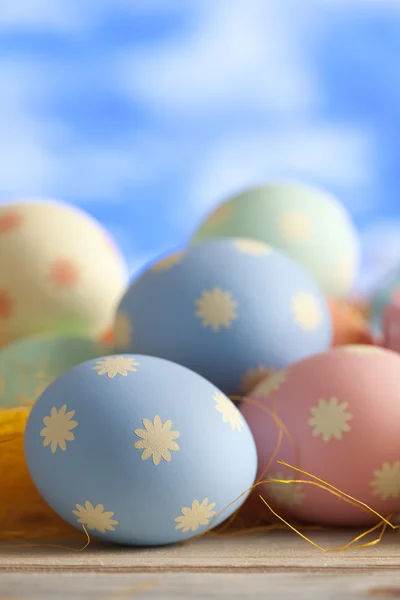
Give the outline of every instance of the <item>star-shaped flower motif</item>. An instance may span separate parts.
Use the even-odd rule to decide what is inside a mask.
[[[386,500],[390,498],[400,498],[400,461],[396,461],[391,464],[387,462],[384,462],[381,468],[373,471],[373,478],[370,483],[373,488],[373,495],[380,496],[381,500]]]
[[[312,332],[318,329],[322,319],[322,315],[320,303],[317,300],[311,293],[305,292],[298,292],[292,299],[291,307],[294,317],[295,323],[304,331]]]
[[[312,417],[308,420],[308,424],[314,429],[312,435],[315,437],[321,436],[324,442],[328,442],[332,439],[341,440],[344,432],[349,432],[351,428],[348,422],[353,418],[352,414],[346,411],[349,405],[345,402],[340,403],[336,397],[332,397],[329,401],[322,399],[319,400],[317,406],[312,407],[310,410]]]
[[[134,358],[130,357],[126,357],[119,355],[121,356],[106,357],[96,361],[96,365],[92,369],[98,371],[97,375],[107,375],[111,379],[119,375],[126,377],[128,374],[128,372],[136,372],[139,365],[140,367],[140,363],[136,362]]]
[[[179,444],[174,441],[180,436],[180,432],[171,430],[172,425],[172,421],[168,420],[162,423],[160,416],[156,415],[152,422],[144,417],[143,421],[144,429],[137,429],[134,431],[135,435],[143,439],[134,443],[134,447],[138,449],[144,449],[141,456],[142,460],[146,460],[151,457],[154,465],[158,466],[162,459],[167,462],[172,462],[171,450],[175,452],[180,450]]]
[[[208,498],[205,498],[200,504],[198,500],[193,500],[191,508],[187,507],[183,507],[181,510],[182,515],[175,518],[175,520],[178,524],[175,528],[185,533],[189,531],[197,531],[202,524],[204,526],[209,524],[211,518],[217,513],[213,510],[217,504],[213,503],[209,504]]]
[[[88,500],[83,508],[80,504],[75,505],[77,510],[72,511],[74,515],[78,518],[78,523],[85,525],[86,528],[90,530],[96,530],[104,534],[107,531],[115,531],[115,526],[119,524],[118,521],[112,519],[114,512],[104,512],[104,507],[101,503],[94,507]]]
[[[75,414],[75,409],[67,412],[67,406],[64,404],[58,412],[54,406],[51,410],[50,416],[44,417],[43,422],[45,426],[41,431],[40,435],[45,438],[42,445],[46,447],[50,445],[52,454],[54,454],[58,447],[63,451],[67,450],[66,441],[73,441],[75,437],[71,430],[78,426],[78,422],[72,420]]]
[[[237,430],[240,432],[242,428],[243,424],[243,419],[239,411],[232,401],[223,394],[219,392],[215,392],[212,399],[216,402],[215,407],[217,411],[221,413],[223,422],[228,423],[233,431]]]
[[[211,290],[204,290],[200,298],[196,300],[196,310],[195,315],[202,320],[202,326],[211,328],[214,332],[218,332],[223,328],[230,328],[234,320],[238,317],[237,312],[238,302],[233,299],[231,292],[216,287]]]
[[[272,252],[272,248],[268,245],[260,241],[255,240],[238,238],[233,243],[236,249],[240,252],[254,256],[266,256]]]

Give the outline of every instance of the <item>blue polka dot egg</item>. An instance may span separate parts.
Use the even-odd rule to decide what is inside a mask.
[[[214,385],[185,367],[154,357],[127,354],[107,357],[89,361],[72,368],[50,384],[37,401],[28,419],[25,435],[25,456],[31,476],[43,498],[65,520],[79,528],[85,527],[90,534],[110,542],[128,545],[162,545],[186,540],[220,523],[231,515],[248,496],[236,499],[253,485],[257,468],[256,450],[252,434],[235,405]]]
[[[207,378],[229,395],[239,395],[247,392],[272,371],[327,349],[331,343],[332,329],[330,313],[324,296],[313,278],[304,268],[282,253],[261,242],[242,238],[227,238],[209,241],[189,247],[186,251],[172,254],[148,267],[131,285],[120,303],[115,324],[117,350],[157,356],[182,364]]]

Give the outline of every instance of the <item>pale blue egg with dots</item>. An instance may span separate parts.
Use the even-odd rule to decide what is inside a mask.
[[[180,365],[155,357],[125,354],[104,357],[86,362],[70,369],[51,384],[38,399],[28,419],[25,435],[25,458],[33,481],[46,502],[64,519],[79,529],[85,527],[90,535],[113,543],[138,546],[164,545],[189,539],[219,524],[231,515],[245,500],[254,481],[257,469],[257,457],[254,439],[238,409],[219,389],[199,375]]]
[[[273,370],[282,368],[301,359],[328,349],[332,339],[332,323],[325,296],[311,275],[300,265],[282,253],[262,242],[239,238],[228,238],[209,241],[191,246],[185,251],[172,254],[150,265],[133,281],[120,302],[115,322],[116,350],[157,356],[182,364],[205,377],[231,396],[247,393],[258,380]]]

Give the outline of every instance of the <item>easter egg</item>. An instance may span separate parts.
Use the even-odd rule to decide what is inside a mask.
[[[45,500],[65,520],[79,528],[86,527],[89,533],[110,542],[131,545],[158,545],[184,541],[217,525],[230,516],[244,501],[253,482],[257,468],[255,444],[249,429],[237,408],[220,390],[203,378],[182,366],[158,358],[138,355],[118,355],[90,361],[77,366],[62,375],[45,390],[34,406],[28,420],[25,435],[25,456],[32,479]]]
[[[273,370],[305,357],[327,349],[331,342],[331,320],[325,298],[312,277],[299,265],[278,251],[258,241],[234,238],[214,240],[193,246],[182,252],[167,256],[151,265],[134,280],[121,300],[117,313],[115,331],[117,350],[156,356],[179,363],[202,375],[230,395],[247,393],[258,380]]]
[[[16,341],[0,352],[0,408],[33,404],[48,385],[60,375],[72,367],[93,358],[100,357],[107,354],[107,347],[88,338],[59,336],[60,337],[42,336],[37,336]]]
[[[333,328],[333,338],[332,345],[337,346],[349,344],[373,344],[374,340],[369,330],[369,324],[366,318],[362,316],[360,310],[349,303],[345,301],[336,299],[328,299],[329,308],[330,306]]]
[[[383,314],[386,307],[393,302],[396,304],[400,303],[400,268],[396,267],[387,273],[385,277],[380,281],[370,299],[369,314],[371,325],[374,331],[378,333],[382,333],[383,325]]]
[[[400,512],[400,440],[398,429],[400,419],[399,384],[400,356],[391,351],[368,345],[347,345],[300,361],[261,382],[251,395],[252,404],[242,404],[241,411],[252,431],[256,442],[259,462],[258,478],[278,480],[312,479],[278,462],[282,461],[321,479],[385,516]],[[294,520],[333,525],[366,525],[377,521],[376,515],[361,507],[354,506],[311,484],[279,482],[261,484],[257,490],[279,514]],[[279,447],[279,435],[283,441]]]
[[[308,269],[325,293],[333,297],[345,297],[353,286],[359,263],[359,237],[346,209],[330,194],[317,188],[296,184],[287,183],[264,186],[250,189],[226,201],[205,219],[193,237],[192,244],[215,238],[235,236],[253,239],[265,242],[282,251]]]
[[[20,338],[39,333],[60,333],[99,336],[110,326],[117,302],[122,294],[127,280],[127,271],[123,259],[106,231],[88,214],[70,205],[58,201],[31,200],[0,205],[0,346]]]

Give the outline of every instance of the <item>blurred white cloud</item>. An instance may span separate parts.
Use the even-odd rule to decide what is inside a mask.
[[[366,132],[351,126],[341,124],[310,122],[297,127],[273,131],[239,132],[221,141],[208,151],[197,171],[187,195],[190,200],[190,205],[186,205],[186,216],[192,211],[193,217],[200,218],[214,206],[228,196],[250,186],[257,185],[273,180],[292,179],[337,188],[358,189],[375,184],[374,159],[374,145],[371,137]],[[367,198],[355,195],[351,209],[353,213],[367,210]],[[371,196],[368,201],[373,201]]]
[[[118,57],[116,68],[118,86],[133,98],[141,98],[163,113],[190,114],[198,116],[203,112],[223,110],[228,103],[230,110],[234,104],[247,111],[253,107],[264,112],[272,111],[279,113],[290,111],[310,110],[317,107],[323,94],[311,62],[304,59],[304,54],[307,50],[307,40],[301,37],[301,29],[296,21],[297,6],[289,2],[253,0],[220,0],[213,2],[195,3],[196,10],[189,29],[166,41],[157,42],[147,49],[134,47]]]

